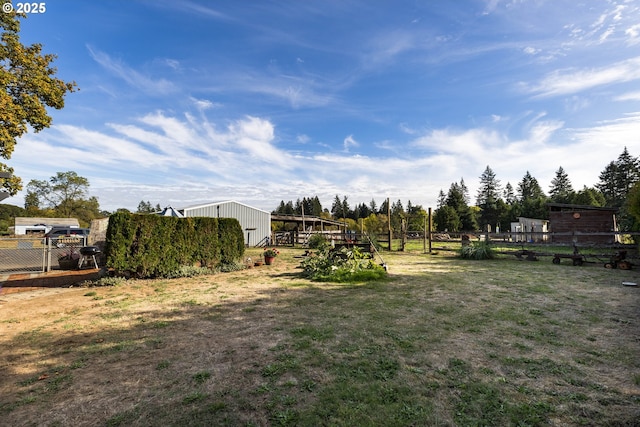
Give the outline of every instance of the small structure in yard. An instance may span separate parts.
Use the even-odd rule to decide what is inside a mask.
[[[42,234],[46,233],[54,227],[62,227],[79,228],[79,221],[75,218],[57,218],[35,217],[15,217],[15,225],[13,228],[13,234],[18,235],[24,235],[42,233]]]
[[[245,240],[248,246],[264,246],[270,242],[271,230],[271,213],[236,201],[222,201],[186,207],[178,210],[179,213],[185,217],[235,218],[240,224],[242,229],[246,231]]]
[[[617,211],[617,208],[600,207],[554,203],[548,203],[550,209],[549,218],[549,229],[553,233],[552,242],[557,243],[594,244],[610,244],[619,243],[619,237],[614,233],[618,231],[615,215]]]
[[[518,242],[530,242],[547,241],[547,235],[543,234],[548,232],[549,220],[537,219],[522,217],[518,217],[518,222],[511,222],[511,233],[517,233],[513,235],[513,241]]]
[[[157,213],[158,215],[182,218],[184,217],[184,215],[176,209],[171,206],[167,206],[161,211]]]

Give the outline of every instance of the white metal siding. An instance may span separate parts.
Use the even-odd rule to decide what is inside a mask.
[[[198,206],[191,208],[185,208],[184,213],[185,217],[195,217],[234,218],[238,220],[243,230],[245,244],[246,243],[249,236],[249,246],[256,246],[260,244],[264,244],[265,239],[269,237],[271,232],[270,213],[235,202],[231,201],[229,202],[213,203],[208,205]],[[255,230],[245,230],[248,228],[255,228]]]

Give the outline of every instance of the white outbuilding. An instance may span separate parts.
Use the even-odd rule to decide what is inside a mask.
[[[238,220],[244,232],[245,242],[248,246],[263,246],[269,244],[271,237],[271,213],[236,201],[222,201],[186,207],[178,210],[184,217],[202,217],[225,218],[234,218]]]
[[[37,233],[46,233],[54,227],[62,227],[79,228],[79,221],[75,218],[57,218],[35,217],[15,217],[15,225],[12,232],[16,235],[25,235]]]

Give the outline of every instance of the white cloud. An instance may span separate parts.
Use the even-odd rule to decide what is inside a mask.
[[[430,130],[406,143],[394,142],[395,150],[384,157],[351,154],[347,152],[309,153],[288,151],[278,147],[276,127],[267,119],[251,116],[233,120],[222,126],[185,115],[179,118],[158,110],[126,123],[111,123],[101,132],[70,125],[55,125],[48,133],[30,134],[21,141],[12,160],[17,172],[26,179],[46,179],[56,171],[74,170],[91,181],[91,193],[98,196],[102,207],[111,210],[121,207],[135,208],[140,200],[180,207],[220,199],[236,199],[271,211],[280,200],[294,200],[302,196],[318,194],[323,205],[330,205],[334,194],[347,195],[351,203],[368,202],[373,198],[380,202],[386,196],[434,207],[438,191],[464,178],[474,197],[479,176],[489,164],[503,183],[510,182],[515,186],[528,170],[546,191],[558,167],[563,165],[576,189],[594,185],[606,163],[615,159],[625,145],[636,155],[639,148],[635,142],[640,132],[640,112],[589,127],[568,130],[562,121],[550,118],[544,113],[535,115],[520,127],[523,137],[515,138],[500,128],[512,129],[514,124],[507,118],[493,122],[488,120],[485,127],[463,129],[443,128]],[[346,150],[358,144],[352,134],[342,140]],[[269,190],[264,189],[262,182],[269,182]]]
[[[301,144],[308,144],[311,140],[311,139],[308,135],[302,134],[300,134],[296,136],[296,141]]]
[[[487,0],[486,3],[485,10],[481,13],[484,15],[488,15],[495,11],[495,10],[498,6],[500,2],[500,0]]]
[[[399,125],[399,129],[404,133],[410,135],[412,135],[416,133],[416,130],[411,128],[407,123],[400,123]]]
[[[204,99],[198,99],[194,97],[189,97],[190,101],[195,105],[198,110],[202,111],[207,110],[213,108],[220,108],[222,104],[215,103],[211,101]]]
[[[632,45],[636,44],[640,42],[640,24],[636,24],[631,26],[625,30],[625,35],[627,35],[628,39],[628,43]]]
[[[272,143],[274,139],[274,127],[269,121],[255,117],[247,116],[245,119],[237,121],[233,124],[229,126],[229,132],[234,144],[244,149],[246,155],[252,158],[252,165],[255,160],[260,160],[273,167],[277,167],[283,169],[288,169],[292,167],[288,154],[277,149]]]
[[[364,62],[367,67],[376,67],[382,65],[386,65],[395,61],[397,56],[414,48],[416,44],[416,34],[412,32],[397,30],[395,31],[386,31],[380,34],[369,41],[368,51],[365,57]]]
[[[176,90],[174,84],[165,79],[153,79],[144,75],[128,66],[121,61],[113,59],[107,54],[91,47],[87,45],[90,54],[93,59],[104,68],[116,76],[122,79],[131,86],[142,91],[152,94],[169,94]]]
[[[531,93],[538,97],[547,97],[572,94],[580,92],[600,86],[627,82],[640,79],[640,57],[636,57],[612,64],[606,67],[595,68],[579,70],[572,69],[568,70],[558,70],[551,73],[542,79],[539,83],[532,86],[523,85],[529,93]]]
[[[565,108],[568,111],[574,113],[584,110],[591,106],[591,102],[588,98],[584,97],[577,96],[573,96],[564,100]]]
[[[615,97],[614,100],[617,101],[640,101],[640,91],[635,91],[637,92],[631,92],[625,93]]]
[[[351,147],[358,147],[359,143],[353,138],[353,135],[348,135],[343,141],[344,150],[345,152],[349,152]]]

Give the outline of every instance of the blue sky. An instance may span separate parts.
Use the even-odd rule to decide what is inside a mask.
[[[46,53],[56,53],[59,77],[76,81],[81,90],[68,96],[64,110],[52,111],[53,127],[21,138],[9,163],[23,180],[46,179],[59,171],[73,170],[90,180],[90,194],[98,197],[102,209],[135,208],[141,200],[178,207],[231,198],[270,211],[281,201],[317,195],[328,209],[335,195],[346,195],[351,204],[389,198],[433,208],[439,191],[464,178],[474,200],[480,176],[488,164],[504,186],[508,181],[515,187],[528,170],[547,192],[556,170],[562,165],[576,189],[597,184],[599,173],[627,147],[632,155],[640,156],[640,2],[636,0],[576,0],[291,1],[123,1],[48,0],[45,14],[30,14],[22,24],[22,41],[42,43]],[[4,202],[23,205],[23,193]]]

